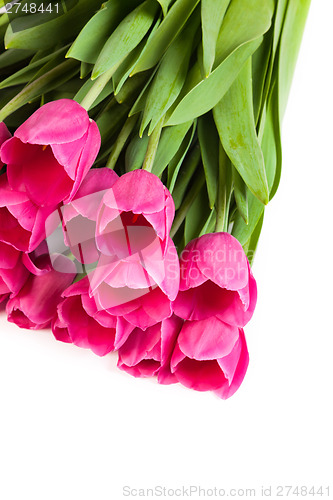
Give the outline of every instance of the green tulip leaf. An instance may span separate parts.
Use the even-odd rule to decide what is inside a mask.
[[[145,51],[139,59],[132,73],[140,72],[151,68],[160,61],[164,53],[183,27],[193,11],[199,2],[199,0],[177,0],[172,6],[156,31],[148,43]]]
[[[215,58],[216,44],[219,31],[226,11],[229,5],[231,0],[219,0],[217,3],[216,0],[201,0],[202,35],[203,55],[203,67],[205,76],[208,76],[213,66]]]
[[[55,42],[59,43],[70,40],[79,33],[82,28],[89,20],[94,12],[100,7],[101,0],[80,0],[67,12],[61,15],[55,14],[54,18],[44,23],[45,13],[36,14],[20,17],[12,21],[7,29],[5,37],[5,47],[12,48],[39,50],[41,47],[46,48],[54,46]]]
[[[129,14],[125,18],[117,27],[105,44],[98,57],[94,68],[92,77],[96,78],[117,64],[122,62],[127,55],[138,45],[147,33],[153,22],[158,11],[158,3],[154,0],[146,0]]]
[[[261,150],[256,131],[253,112],[251,66],[251,60],[249,59],[232,85],[222,100],[217,104],[213,110],[214,119],[218,130],[221,142],[228,156],[248,187],[253,193],[262,203],[267,204],[269,199],[269,192],[263,155]]]
[[[163,128],[154,161],[153,168],[153,173],[158,176],[162,174],[165,169],[177,152],[187,133],[193,122],[191,121],[180,125],[175,127],[167,127]]]
[[[232,171],[234,190],[234,195],[238,210],[243,219],[246,224],[248,224],[249,217],[248,212],[248,205],[247,188],[245,183],[235,167],[233,166]]]
[[[67,57],[71,57],[87,63],[95,64],[98,56],[112,32],[116,29],[121,20],[134,8],[138,5],[138,1],[132,0],[108,0],[102,7],[88,22],[81,31],[68,52]]]
[[[213,208],[216,200],[218,185],[218,171],[219,165],[218,161],[219,153],[219,142],[220,142],[217,130],[211,113],[204,115],[198,119],[198,136],[203,164],[205,173],[210,208]]]
[[[193,119],[204,114],[215,106],[222,98],[228,90],[246,61],[258,47],[262,41],[262,37],[246,43],[238,48],[229,56],[205,79],[201,81],[180,101],[170,117],[167,121],[165,125],[176,125]]]
[[[167,50],[162,60],[156,75],[149,90],[141,124],[141,133],[150,121],[149,136],[157,124],[162,117],[175,101],[179,94],[184,84],[187,73],[189,61],[191,55],[194,35],[199,25],[199,19],[191,18],[191,21],[182,32],[174,41]]]
[[[271,22],[274,11],[274,4],[273,0],[253,0],[250,2],[247,0],[232,0],[230,5],[223,20],[222,26],[216,44],[216,53],[214,67],[215,68],[233,52],[239,47],[248,41],[257,39],[267,32],[271,25]]]

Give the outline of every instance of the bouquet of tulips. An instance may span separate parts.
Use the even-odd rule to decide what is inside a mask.
[[[0,117],[0,300],[5,302],[8,320],[25,329],[52,329],[55,339],[93,350],[100,357],[117,350],[119,368],[137,377],[156,377],[160,384],[179,383],[199,391],[212,391],[225,400],[238,389],[246,373],[249,357],[243,328],[252,317],[257,299],[257,286],[250,267],[263,223],[265,206],[277,191],[281,172],[280,129],[310,0],[107,0],[75,0],[22,2],[2,4],[0,20],[1,56]]]

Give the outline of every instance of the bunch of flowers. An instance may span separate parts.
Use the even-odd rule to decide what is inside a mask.
[[[0,21],[0,38],[5,49],[0,55],[0,65],[5,75],[0,84],[0,227],[0,300],[5,302],[8,320],[28,329],[52,328],[55,339],[93,350],[100,357],[117,350],[119,368],[137,377],[155,376],[160,384],[179,383],[200,391],[212,391],[225,400],[240,386],[248,365],[248,352],[243,328],[252,317],[258,294],[250,266],[260,236],[265,206],[277,191],[281,169],[280,127],[310,0],[283,1],[211,0],[114,0],[103,3],[99,0],[83,0],[79,2],[62,2],[62,9],[32,12],[17,8],[14,14],[4,9]]]
[[[256,285],[246,256],[239,242],[228,233],[207,234],[192,241],[185,247],[179,260],[170,232],[175,212],[173,198],[157,176],[144,170],[136,170],[120,176],[108,168],[91,169],[99,149],[100,139],[96,125],[80,105],[70,100],[59,100],[44,105],[16,130],[12,138],[2,123],[1,161],[7,165],[6,171],[0,175],[1,203],[0,252],[1,300],[6,300],[7,319],[23,328],[40,329],[51,327],[56,339],[90,349],[101,357],[116,349],[119,354],[119,367],[136,376],[156,376],[161,384],[178,382],[198,390],[212,390],[223,398],[229,397],[239,386],[246,372],[248,356],[243,327],[252,316],[256,301]]]

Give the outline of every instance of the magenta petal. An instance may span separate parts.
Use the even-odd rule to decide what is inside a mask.
[[[178,343],[181,350],[187,357],[199,360],[211,360],[220,358],[230,353],[238,339],[239,335],[238,328],[227,324],[214,317],[199,321],[185,321],[178,338]]]
[[[15,296],[19,292],[26,282],[29,276],[29,272],[28,271],[23,264],[20,257],[15,266],[11,269],[0,269],[0,276],[2,280],[3,286],[4,284],[6,288],[11,294],[11,296]]]
[[[91,194],[98,194],[103,191],[111,188],[114,184],[119,178],[115,171],[105,167],[101,168],[93,168],[88,172],[77,193],[76,192],[75,200],[79,200],[84,197]],[[97,209],[102,199],[98,199],[98,204],[93,205],[95,209]],[[89,215],[85,214],[87,217]]]
[[[231,290],[238,290],[246,286],[248,279],[248,262],[246,256],[242,247],[238,240],[228,233],[216,233],[212,234],[207,234],[198,239],[196,243],[196,248],[204,258],[198,259],[198,266],[204,276],[214,282],[221,287]]]
[[[11,137],[11,134],[8,129],[4,122],[0,122],[0,147],[1,147],[3,143]]]
[[[143,213],[150,214],[162,211],[164,209],[165,193],[163,184],[158,177],[144,170],[135,170],[122,175],[114,185],[110,193],[107,193],[104,198],[104,202],[108,207],[122,211],[131,211],[134,213],[141,214]]]
[[[171,301],[175,299],[179,290],[179,261],[176,249],[172,240],[168,237],[166,251],[164,256],[162,256],[161,251],[160,244],[157,252],[149,251],[149,248],[142,251],[142,261],[147,272],[154,280]]]
[[[46,263],[48,264],[41,266],[43,267],[38,267],[35,262],[33,256],[34,258],[33,253],[27,254],[29,253],[25,253],[22,257],[22,261],[27,270],[31,273],[37,276],[40,276],[46,274],[51,271],[52,265],[51,267],[51,263]]]
[[[104,328],[86,313],[82,306],[81,300],[81,296],[74,296],[65,299],[59,306],[58,313],[63,323],[67,325],[69,335],[73,343],[77,346],[90,349],[99,356],[103,356],[110,352],[114,349],[114,341],[115,329]]]
[[[72,189],[73,182],[55,158],[50,147],[48,147],[44,150],[40,146],[31,163],[25,162],[23,167],[19,166],[19,170],[14,164],[9,164],[7,171],[10,184],[15,188],[13,184],[13,178],[19,176],[30,199],[38,205],[49,205],[54,206],[63,201]],[[28,147],[35,147],[33,146],[25,146]]]
[[[12,137],[1,147],[1,156],[4,163],[8,164],[7,174],[10,187],[14,190],[25,192],[26,190],[22,174],[25,165],[33,165],[35,158],[39,155],[42,150],[41,146],[35,145],[25,144],[15,137]]]
[[[161,336],[161,326],[162,325],[158,324],[151,327],[144,331],[138,328],[135,328],[129,337],[124,345],[120,348],[119,353],[119,358],[122,362],[128,366],[133,366],[137,364],[141,361],[147,358],[148,354],[159,341]]]
[[[79,295],[88,293],[89,287],[89,276],[85,276],[85,277],[78,281],[74,283],[64,290],[62,294],[63,297],[70,297],[75,295]]]
[[[18,204],[13,205],[9,205],[8,208],[9,212],[13,215],[22,228],[30,232],[32,231],[34,226],[38,210],[38,208],[35,204],[30,201],[26,201],[26,202]]]
[[[203,258],[200,254],[198,250],[196,250],[196,240],[192,240],[185,248],[181,254],[180,259],[180,290],[183,291],[187,290],[190,288],[197,287],[204,283],[207,279],[202,273],[198,267],[197,263],[199,259]]]
[[[221,313],[222,314],[228,309],[232,309],[236,301],[241,310],[241,313],[244,313],[244,309],[237,293],[238,292],[229,291],[221,288],[210,281],[208,281],[195,288],[191,288],[185,291],[180,292],[173,304],[173,309],[176,315],[184,319],[193,320],[201,320]]]
[[[138,308],[132,312],[128,313],[124,316],[125,319],[133,325],[143,330],[145,330],[149,327],[153,326],[156,322],[150,315],[146,313],[144,309],[140,308]]]
[[[5,174],[0,175],[0,207],[4,207],[11,206],[17,204],[23,203],[29,200],[28,196],[24,193],[13,190],[9,185],[8,180],[6,172]]]
[[[42,207],[38,209],[34,223],[34,227],[33,227],[29,244],[28,252],[35,250],[45,238],[45,224],[47,219],[52,211],[52,207]]]
[[[142,360],[138,365],[132,366],[128,366],[119,359],[117,366],[122,370],[135,377],[151,377],[155,375],[159,369],[160,365],[158,361],[151,359]]]
[[[233,350],[229,355],[217,361],[230,382],[214,392],[223,399],[226,399],[232,396],[237,391],[245,376],[249,362],[249,356],[243,329],[240,329],[240,338]]]
[[[87,131],[83,136],[76,140],[68,143],[58,144],[51,144],[52,152],[57,162],[64,167],[65,172],[66,172],[70,179],[75,180],[75,175],[82,151],[86,141]]]
[[[107,168],[100,168],[96,169],[94,168],[88,172],[70,205],[74,208],[76,213],[80,214],[85,217],[95,221],[97,217],[97,212],[103,197],[107,190],[111,188],[118,178],[118,176],[114,171]]]
[[[0,269],[10,269],[14,268],[18,261],[20,256],[20,252],[16,249],[10,245],[2,242],[0,242]]]
[[[171,316],[172,312],[171,307],[171,303],[167,296],[158,288],[156,288],[137,300],[140,302],[141,306],[145,311],[155,322],[159,322]]]
[[[16,131],[14,135],[25,143],[38,144],[42,145],[49,144],[59,144],[71,142],[80,138],[87,131],[89,124],[89,117],[87,111],[75,101],[70,99],[59,99],[59,100],[47,103],[40,108],[29,117]]]
[[[13,323],[22,328],[35,330],[44,329],[50,326],[52,318],[48,318],[44,322],[42,316],[38,317],[37,323],[35,317],[31,319],[31,315],[22,310],[21,299],[17,296],[12,298],[7,302],[6,307],[7,317],[8,321]]]
[[[174,315],[162,321],[161,336],[161,367],[158,373],[158,383],[166,385],[177,382],[176,376],[171,372],[171,358],[176,348],[176,341],[184,321]],[[178,360],[176,354],[173,361],[177,364],[184,358],[184,355],[177,346],[180,357]]]
[[[192,359],[186,358],[178,364],[175,373],[177,378],[180,383],[189,388],[199,391],[203,391],[216,390],[226,384],[226,380],[223,373],[216,360],[203,361],[199,361]]]
[[[175,347],[177,339],[183,325],[183,320],[174,315],[162,321],[161,330],[161,364],[166,365],[170,363],[171,356]]]
[[[115,345],[115,349],[119,349],[127,340],[130,335],[134,329],[134,326],[130,323],[124,318],[120,316],[118,316],[116,322],[116,328]]]
[[[13,246],[18,250],[23,251],[27,251],[29,246],[30,233],[22,228],[18,223],[18,222],[6,208],[0,208],[0,241],[2,241]]]
[[[8,301],[7,306],[8,320],[13,322],[21,326],[34,329],[43,328],[49,325],[56,314],[57,306],[61,299],[61,295],[64,289],[73,281],[75,274],[69,274],[61,273],[51,270],[49,273],[39,276],[30,275],[27,281],[15,298]],[[36,266],[40,266],[39,261]]]
[[[5,124],[2,122],[0,122],[0,170],[4,164],[1,157],[2,157],[1,152],[1,147],[10,137],[11,139],[11,135]]]
[[[97,124],[92,120],[89,125],[85,140],[77,167],[75,171],[75,178],[73,187],[70,195],[66,202],[71,201],[77,192],[82,182],[95,160],[99,151],[101,143],[101,138]],[[68,171],[69,174],[73,175],[73,171]]]
[[[59,318],[56,318],[56,319],[52,321],[52,330],[53,334],[56,339],[56,340],[61,341],[67,343],[72,343],[72,341],[69,335],[67,327],[63,324]]]

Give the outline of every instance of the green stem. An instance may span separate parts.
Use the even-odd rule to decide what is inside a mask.
[[[170,236],[172,239],[180,227],[186,216],[188,211],[195,200],[197,196],[205,182],[205,175],[201,172],[197,177],[193,185],[190,190],[186,196],[177,213],[172,226]]]
[[[114,169],[119,156],[123,148],[137,121],[138,115],[133,115],[127,119],[118,136],[112,148],[111,153],[108,159],[106,166],[107,168]]]
[[[89,111],[95,101],[111,78],[115,70],[114,67],[107,71],[99,77],[96,80],[90,89],[80,103],[82,107]]]
[[[144,170],[151,172],[153,165],[158,146],[161,133],[164,121],[164,115],[157,124],[152,133],[149,139],[148,145],[147,149],[142,168]]]

